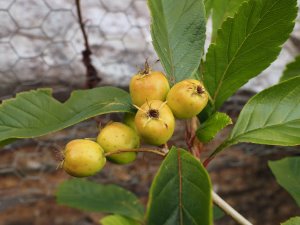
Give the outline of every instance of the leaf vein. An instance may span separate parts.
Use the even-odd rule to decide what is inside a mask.
[[[250,36],[249,34],[251,34],[261,22],[266,15],[271,12],[272,8],[280,1],[278,0],[271,6],[271,8],[267,10],[267,11],[259,20],[254,27],[255,28],[252,28],[235,52],[233,56],[229,62],[225,70],[221,76],[221,78],[214,95],[213,97],[214,101],[219,93],[220,90],[223,83],[223,80],[227,73],[229,69],[233,63],[236,59],[236,57],[241,49],[244,45]],[[231,21],[230,20],[231,24],[233,23],[232,19]],[[231,31],[230,32],[231,34]]]

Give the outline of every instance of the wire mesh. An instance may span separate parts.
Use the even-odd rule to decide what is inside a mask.
[[[1,96],[27,89],[26,87],[51,85],[55,87],[80,87],[84,82],[85,69],[81,62],[81,53],[84,49],[83,37],[78,24],[75,1],[49,0],[2,0],[0,7],[1,26],[0,33],[0,92]],[[146,58],[155,58],[153,49],[150,43],[149,24],[149,14],[145,0],[130,0],[116,1],[86,0],[81,2],[83,18],[93,53],[92,60],[102,79],[104,84],[116,84],[122,86],[128,85],[129,77],[137,71],[137,66],[141,66]]]

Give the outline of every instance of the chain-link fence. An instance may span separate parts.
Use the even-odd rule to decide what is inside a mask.
[[[46,86],[50,85],[58,90],[65,88],[79,87],[83,86],[85,78],[85,69],[81,61],[81,53],[84,49],[84,43],[82,33],[79,27],[77,16],[75,1],[71,0],[0,0],[0,16],[1,20],[0,31],[0,95],[2,99],[6,95],[35,87]],[[130,76],[137,71],[137,67],[142,65],[146,58],[154,61],[156,57],[152,47],[149,29],[149,13],[145,0],[84,0],[82,4],[82,12],[84,21],[93,53],[92,61],[103,80],[102,84],[111,84],[124,86],[128,84]],[[254,90],[260,90],[276,82],[286,63],[292,60],[299,51],[300,28],[299,21],[291,38],[286,44],[279,58],[261,77],[249,83],[247,87]]]
[[[71,89],[84,87],[86,78],[81,52],[84,50],[84,41],[77,17],[75,0],[0,0],[0,100],[10,97],[16,93],[21,91],[39,87],[52,87],[56,96],[61,99],[66,99]],[[16,142],[2,149],[0,160],[0,225],[19,225],[32,224],[36,225],[71,224],[98,224],[99,214],[89,214],[72,209],[56,205],[54,198],[54,192],[57,185],[69,177],[58,168],[57,156],[67,141],[74,138],[93,137],[97,134],[97,123],[93,120],[89,120],[68,129],[41,138]],[[147,57],[153,63],[157,58],[151,44],[149,28],[150,23],[146,0],[81,0],[81,7],[83,18],[92,52],[92,62],[102,80],[99,85],[109,85],[127,86],[130,78],[143,64]],[[140,196],[142,201],[146,202],[147,192],[153,176],[159,164],[159,160],[155,157],[141,154],[136,163],[123,167],[111,165],[105,168],[103,172],[93,178],[104,183],[117,183],[132,190]],[[300,27],[298,23],[292,37],[286,44],[278,60],[259,78],[251,81],[247,87],[253,90],[259,90],[275,82],[287,62],[291,60],[299,51]],[[223,162],[216,163],[216,168],[221,165],[229,180],[235,179],[236,166],[240,165],[241,175],[247,168],[254,173],[250,167],[251,159],[257,160],[256,156],[245,156],[240,153],[233,153],[220,158]],[[224,109],[235,119],[240,109],[250,96],[249,92],[243,92],[228,102]],[[233,186],[228,184],[228,180],[218,182],[218,170],[211,175],[216,184],[225,185],[218,189],[226,193]],[[177,134],[173,142],[183,146],[183,129],[179,125]],[[277,202],[289,197],[281,192],[274,182],[269,187],[275,187],[275,192],[283,198],[278,198]],[[118,115],[100,117],[103,122],[112,119],[121,120]],[[246,217],[251,205],[245,208],[242,204],[234,206],[244,210]],[[257,149],[253,145],[240,147],[251,151]],[[282,218],[289,213],[278,213],[278,218]],[[296,208],[289,207],[290,212],[297,212]],[[256,188],[266,189],[265,183]],[[224,224],[231,224],[228,219]],[[270,183],[273,179],[269,173]],[[238,182],[235,186],[241,186]],[[252,217],[258,216],[259,212]],[[243,187],[246,192],[247,187]]]
[[[38,86],[51,86],[59,88],[78,87],[83,86],[85,78],[85,69],[81,61],[81,53],[84,49],[84,43],[82,33],[79,27],[77,16],[75,1],[49,0],[1,0],[0,7],[1,28],[0,33],[0,80],[1,96],[11,93]],[[127,85],[130,77],[137,71],[137,66],[141,66],[147,57],[154,60],[154,53],[150,42],[149,25],[149,14],[145,0],[124,0],[120,1],[96,0],[86,0],[81,2],[83,18],[91,48],[93,53],[92,58],[93,63],[103,81],[102,84],[113,84],[123,86]]]

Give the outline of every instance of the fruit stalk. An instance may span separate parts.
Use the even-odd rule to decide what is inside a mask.
[[[200,159],[200,155],[203,149],[203,143],[200,142],[196,137],[196,132],[199,125],[199,121],[198,121],[197,117],[192,117],[191,119],[186,122],[186,132],[185,137],[188,148],[197,159]]]
[[[254,225],[244,217],[233,208],[226,202],[217,194],[213,191],[212,192],[212,198],[214,203],[219,207],[228,215],[234,219],[238,224],[243,225]]]

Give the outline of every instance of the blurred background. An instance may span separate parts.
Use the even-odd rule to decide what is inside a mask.
[[[57,99],[64,101],[73,89],[85,89],[86,77],[81,53],[84,49],[84,39],[78,23],[75,0],[0,0],[0,101],[9,98],[22,91],[43,87],[51,87]],[[0,225],[48,225],[74,224],[78,225],[97,224],[102,215],[95,213],[87,213],[55,204],[54,194],[57,185],[70,177],[61,170],[57,170],[59,153],[70,139],[97,136],[98,123],[94,120],[89,120],[65,130],[39,138],[19,141],[4,147],[1,152],[0,163]],[[84,0],[81,4],[82,15],[92,52],[92,61],[102,81],[97,86],[112,85],[126,88],[132,75],[142,67],[146,57],[152,64],[158,59],[151,43],[149,11],[145,0]],[[235,208],[255,224],[276,225],[292,216],[300,215],[300,211],[291,197],[278,185],[267,167],[267,161],[299,153],[299,147],[284,148],[244,144],[240,144],[222,153],[209,167],[215,190]],[[243,106],[252,95],[276,83],[285,67],[300,51],[300,18],[298,17],[295,29],[278,58],[267,70],[244,86],[242,90],[226,102],[222,110],[226,112],[235,120]],[[109,164],[103,172],[93,177],[97,182],[118,184],[138,194],[142,202],[146,203],[148,190],[161,159],[151,155],[140,154],[136,163],[123,167]],[[179,123],[177,127],[178,131],[170,143],[184,147],[184,126]],[[229,127],[219,134],[217,140],[207,146],[208,151],[226,137],[231,128]],[[102,122],[122,119],[122,115],[109,115],[98,118]],[[215,223],[219,225],[236,224],[226,216]],[[208,26],[207,36],[209,41],[211,30]],[[154,66],[160,68],[159,63]]]

